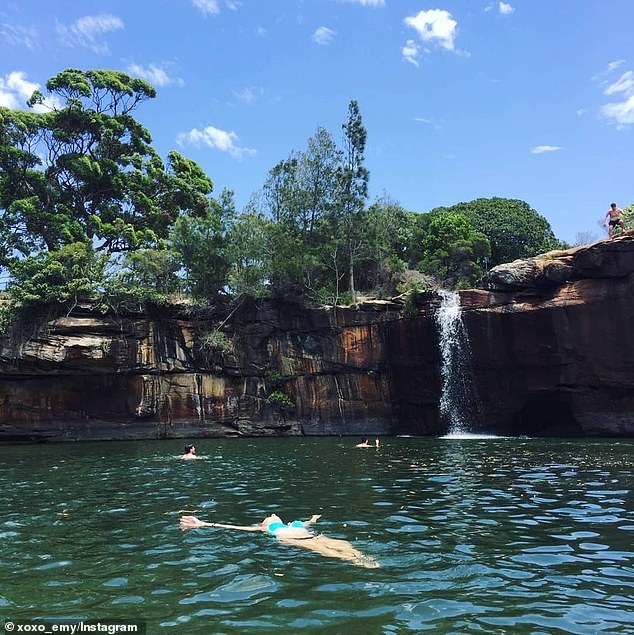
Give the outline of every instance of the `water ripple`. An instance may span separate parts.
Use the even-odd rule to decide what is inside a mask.
[[[210,439],[197,443],[208,459],[189,463],[176,460],[181,443],[121,443],[0,449],[1,493],[3,502],[0,611],[15,619],[54,614],[57,618],[120,616],[122,611],[148,619],[149,632],[204,633],[282,632],[383,633],[627,633],[634,618],[634,553],[632,549],[634,444],[627,441],[541,441],[526,439],[385,439],[378,452],[354,453],[351,440],[309,439]],[[248,525],[275,511],[289,521],[320,513],[319,532],[346,540],[381,563],[379,569],[365,569],[276,542],[271,536],[209,528],[182,533],[178,528],[179,509],[221,522]]]

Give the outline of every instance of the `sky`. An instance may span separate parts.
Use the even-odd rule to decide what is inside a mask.
[[[522,199],[547,218],[558,238],[573,243],[584,233],[604,237],[600,221],[612,201],[623,207],[634,203],[634,89],[633,0],[344,0],[0,0],[0,106],[23,108],[32,91],[65,68],[120,70],[147,80],[158,90],[157,98],[141,105],[135,115],[152,133],[153,144],[164,158],[172,148],[197,161],[214,182],[214,192],[232,188],[240,210],[263,184],[270,169],[294,151],[302,151],[321,125],[340,143],[350,101],[357,99],[367,132],[366,165],[370,172],[370,202],[383,195],[418,213],[476,198],[497,196]]]

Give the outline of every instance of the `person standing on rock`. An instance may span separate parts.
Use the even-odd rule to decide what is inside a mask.
[[[624,222],[621,217],[624,213],[623,210],[617,207],[616,203],[611,203],[610,207],[607,211],[604,217],[603,224],[608,226],[608,230],[609,238],[612,240],[615,226],[620,226],[622,231],[625,229]]]

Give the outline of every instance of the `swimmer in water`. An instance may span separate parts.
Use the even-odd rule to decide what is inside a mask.
[[[376,561],[357,550],[347,541],[314,534],[306,528],[315,523],[322,516],[314,515],[307,521],[295,521],[285,524],[280,517],[272,513],[261,522],[254,525],[242,526],[202,521],[193,516],[183,516],[180,520],[180,526],[183,530],[196,528],[209,527],[223,528],[251,532],[262,532],[272,535],[284,544],[291,545],[310,550],[323,556],[341,559],[350,562],[355,565],[367,568],[376,568],[380,566]]]
[[[185,460],[195,459],[199,458],[196,453],[196,447],[192,444],[187,444],[184,448],[184,454],[178,458]]]

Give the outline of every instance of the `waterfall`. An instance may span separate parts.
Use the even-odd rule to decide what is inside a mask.
[[[480,427],[481,413],[479,398],[474,384],[471,363],[471,351],[467,332],[462,318],[459,295],[455,292],[439,290],[441,303],[435,314],[435,321],[438,329],[441,358],[442,389],[440,407],[441,416],[448,422],[449,435],[461,435]]]

